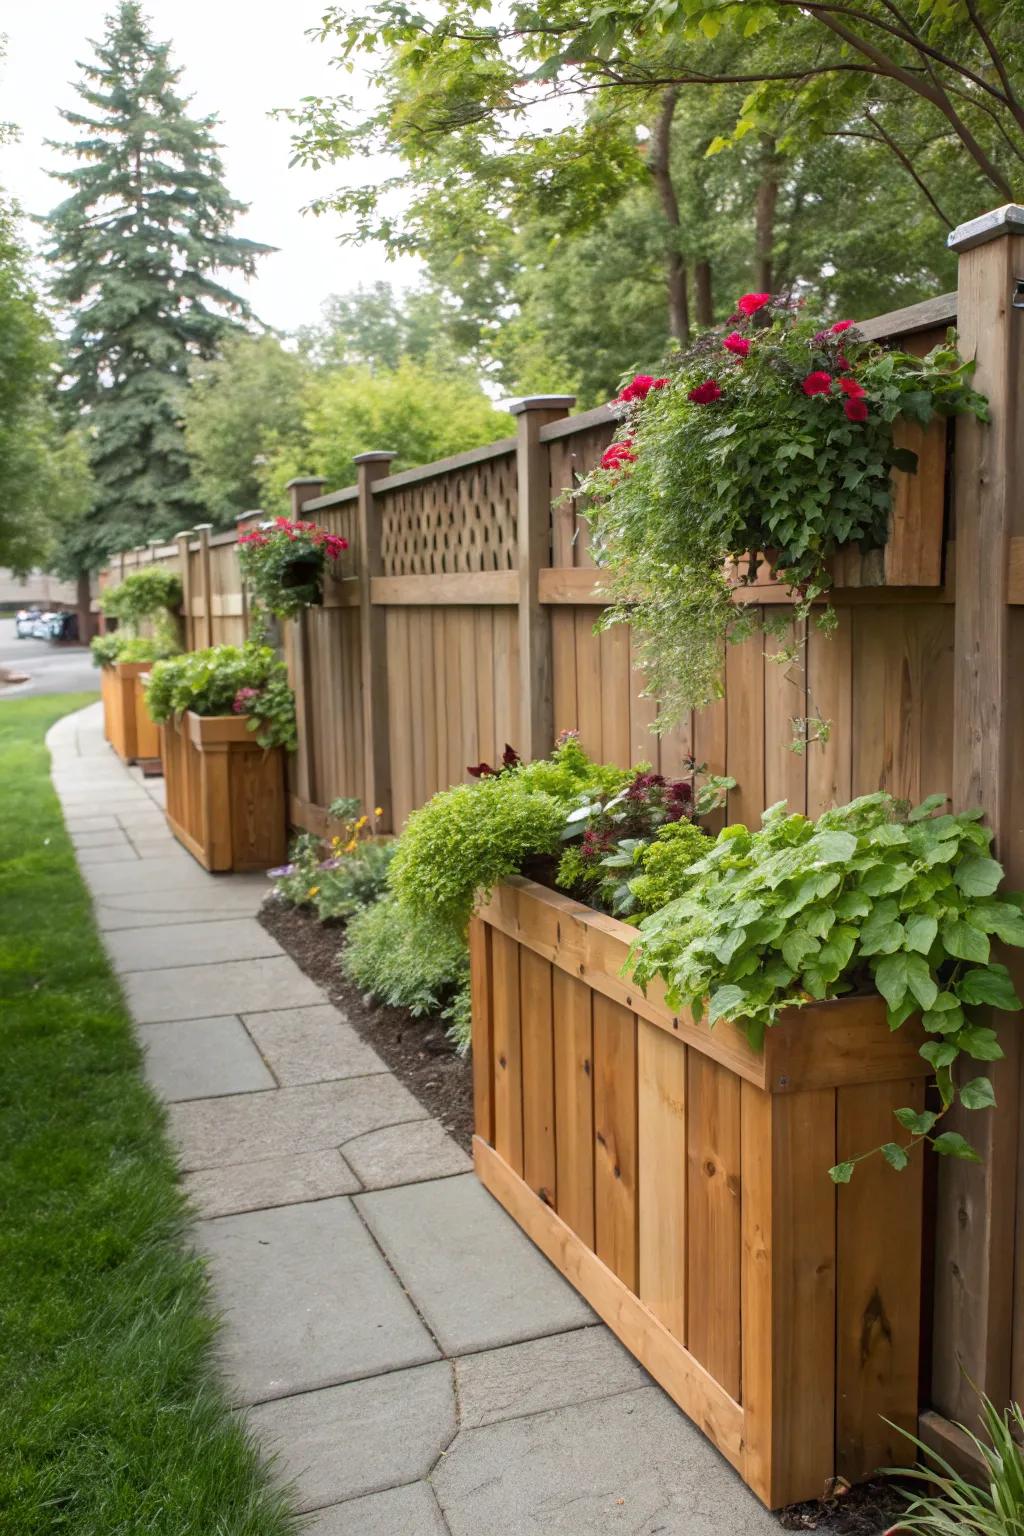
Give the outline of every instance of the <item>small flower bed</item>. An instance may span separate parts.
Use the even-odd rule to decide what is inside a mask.
[[[261,747],[282,746],[291,751],[297,746],[293,690],[289,686],[286,668],[270,647],[248,644],[240,648],[224,644],[155,663],[146,685],[146,705],[153,720],[159,724],[187,710],[201,716],[242,714],[248,717],[249,725]]]
[[[240,569],[254,599],[279,618],[293,618],[304,609],[321,603],[323,575],[327,561],[336,562],[348,547],[347,540],[313,523],[279,517],[241,535],[238,541]]]
[[[328,807],[328,816],[337,829],[324,838],[302,832],[293,843],[287,865],[267,872],[275,881],[275,895],[293,905],[311,907],[321,921],[345,920],[383,895],[387,887],[387,871],[396,847],[394,840],[380,838],[374,830],[382,811],[376,807],[371,818],[356,799],[340,798]]]
[[[917,456],[893,443],[893,424],[900,419],[926,425],[935,416],[969,412],[986,419],[986,402],[969,384],[973,365],[959,357],[953,336],[922,358],[871,343],[848,321],[827,325],[809,315],[801,301],[761,293],[744,295],[725,328],[705,333],[682,357],[668,379],[639,374],[617,397],[628,428],[574,495],[587,495],[595,547],[612,603],[601,623],[629,622],[665,727],[718,694],[723,642],[744,638],[752,622],[744,606],[733,603],[727,563],[743,558],[767,560],[798,597],[797,618],[829,587],[828,558],[844,546],[878,549],[887,541],[892,470],[914,471]]]

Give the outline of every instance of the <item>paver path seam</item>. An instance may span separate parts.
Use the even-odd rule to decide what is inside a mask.
[[[196,1208],[195,1242],[207,1252],[228,1390],[312,1517],[307,1536],[597,1536],[628,1530],[674,1536],[775,1536],[775,1522],[472,1176],[468,1159],[358,1034],[281,949],[239,960],[209,957],[230,933],[247,934],[269,885],[262,876],[210,876],[166,833],[162,785],[122,766],[103,742],[100,705],[59,721],[49,734],[54,778],[107,949],[127,962],[118,974],[144,1043],[160,1044],[168,1084],[205,1085],[208,1092],[167,1104],[184,1184]],[[130,969],[131,956],[164,958],[147,932],[163,927],[182,963]],[[189,958],[188,924],[223,929],[195,961]],[[272,1081],[254,1086],[258,1061]]]

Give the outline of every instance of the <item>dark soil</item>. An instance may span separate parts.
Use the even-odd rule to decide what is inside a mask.
[[[401,1081],[467,1152],[471,1149],[473,1125],[472,1079],[469,1061],[457,1055],[447,1037],[444,1020],[415,1018],[404,1008],[382,1007],[365,998],[343,975],[337,962],[344,936],[344,924],[321,924],[313,913],[270,900],[260,909],[259,920],[310,978],[320,985],[357,1031],[373,1047]]]
[[[344,935],[344,924],[321,924],[312,913],[269,900],[260,910],[259,920],[310,978],[316,981],[432,1116],[436,1117],[464,1149],[470,1151],[473,1123],[471,1064],[453,1051],[442,1020],[413,1018],[405,1009],[376,1006],[344,979],[337,961]],[[820,1532],[824,1536],[877,1536],[898,1522],[907,1500],[896,1484],[877,1479],[839,1492],[831,1499],[794,1504],[779,1512],[780,1528],[794,1532]]]

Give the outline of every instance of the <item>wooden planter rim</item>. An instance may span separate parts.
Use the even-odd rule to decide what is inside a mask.
[[[131,679],[149,673],[155,663],[151,661],[138,662],[116,661],[114,663],[105,665],[104,670],[112,670],[117,676]]]
[[[479,913],[483,920],[605,996],[670,1033],[766,1092],[774,1094],[855,1084],[929,1077],[933,1069],[918,1053],[925,1035],[919,1023],[909,1019],[898,1031],[889,1030],[884,1000],[876,994],[838,998],[785,1011],[780,1023],[767,1030],[763,1052],[752,1048],[739,1024],[721,1019],[712,1027],[693,1018],[692,1013],[672,1010],[664,1001],[664,984],[653,982],[645,994],[633,980],[621,974],[636,934],[634,929],[571,898],[516,875],[499,885]]]
[[[253,734],[248,728],[248,716],[223,715],[203,717],[187,709],[180,718],[183,726],[187,730],[189,738],[200,749],[213,745],[236,744],[258,746]]]

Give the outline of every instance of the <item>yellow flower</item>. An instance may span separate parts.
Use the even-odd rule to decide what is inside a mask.
[[[383,808],[379,807],[375,808],[374,815],[379,818],[383,815]]]
[[[310,899],[315,897],[319,892],[320,887],[314,886],[310,887],[307,894]]]
[[[344,850],[346,852],[353,852],[357,847],[357,841],[354,837],[346,846]]]
[[[368,818],[364,813],[355,824],[355,830],[361,830],[366,825]]]
[[[331,840],[331,846],[336,849],[340,847],[342,841],[341,837],[336,835]]]

